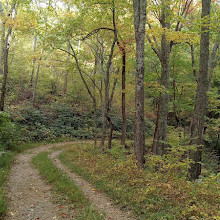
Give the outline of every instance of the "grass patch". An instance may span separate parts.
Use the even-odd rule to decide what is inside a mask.
[[[96,211],[95,211],[90,203],[86,198],[83,193],[78,186],[77,187],[74,183],[68,176],[55,166],[51,159],[48,157],[48,153],[44,152],[39,154],[32,159],[33,163],[39,171],[42,176],[46,179],[48,183],[52,184],[53,187],[56,192],[56,194],[67,200],[72,204],[72,208],[74,208],[74,212],[75,214],[74,219],[89,220],[104,220],[104,215],[100,214]]]
[[[13,161],[14,155],[12,152],[5,152],[0,155],[0,218],[5,212],[7,207],[5,201],[5,183],[7,179],[7,177],[9,173],[11,165]]]
[[[60,157],[61,161],[65,164],[72,170],[83,177],[96,186],[96,188],[104,192],[118,204],[122,207],[131,209],[138,219],[149,219],[153,220],[168,219],[172,220],[189,219],[220,219],[220,176],[214,176],[209,178],[205,178],[200,182],[191,182],[187,181],[183,178],[148,170],[141,171],[137,169],[133,155],[127,155],[126,159],[117,155],[117,160],[114,154],[105,154],[100,151],[93,148],[91,144],[78,144],[78,147],[70,147],[61,154]]]

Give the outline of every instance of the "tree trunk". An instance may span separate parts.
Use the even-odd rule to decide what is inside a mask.
[[[110,118],[109,120],[110,128],[108,142],[108,149],[111,149],[112,148],[112,144],[113,132],[114,129],[113,124]]]
[[[0,60],[0,75],[3,74],[4,64],[4,55],[5,39],[5,25],[4,16],[4,12],[1,1],[0,3],[0,12],[2,17],[1,24],[1,45]]]
[[[110,70],[112,62],[114,50],[115,45],[117,41],[117,39],[115,35],[114,38],[111,48],[111,50],[107,65],[107,68],[104,81],[105,85],[104,106],[103,125],[102,137],[101,140],[100,147],[103,148],[104,146],[106,135],[108,123],[109,108],[110,100],[109,96],[110,84]]]
[[[8,58],[9,48],[10,44],[8,42],[8,38],[10,34],[11,31],[10,31],[7,36],[5,42],[4,54],[4,58],[3,79],[1,91],[0,109],[0,111],[4,111],[5,102],[6,88],[8,76]]]
[[[32,103],[34,107],[35,105],[36,98],[37,88],[38,83],[40,68],[40,63],[38,63],[38,66],[36,76],[34,87],[33,92]],[[41,61],[41,57],[40,60],[38,61]]]
[[[195,56],[194,52],[195,54],[194,49],[194,45],[190,45],[191,51],[191,56],[192,64],[193,74],[196,81],[198,83],[197,75],[195,65]]]
[[[217,65],[219,57],[216,58],[216,54],[218,49],[219,49],[220,34],[219,33],[217,41],[214,46],[212,50],[212,51],[209,61],[208,65],[209,67],[209,81],[208,90],[210,90],[212,82],[213,73],[215,68]]]
[[[126,146],[126,126],[127,128],[126,121],[126,99],[125,95],[126,83],[126,54],[125,49],[123,46],[122,53],[123,53],[122,58],[122,130],[121,143],[125,148]]]
[[[6,37],[4,41],[1,42],[4,43],[4,48],[2,48],[2,52],[4,52],[3,63],[3,79],[1,91],[0,107],[0,111],[4,111],[5,102],[6,90],[8,75],[8,59],[10,44],[10,40],[12,32],[12,26],[9,26],[8,28],[8,32]],[[11,10],[11,15],[10,13],[11,19],[13,19],[15,10],[16,4],[13,4]],[[5,32],[5,29],[4,30]]]
[[[113,0],[113,11],[112,9],[113,15],[113,20],[114,32],[115,36],[117,39],[117,43],[118,47],[122,54],[122,83],[121,87],[122,91],[122,97],[121,95],[122,103],[121,109],[122,115],[122,128],[121,143],[125,148],[126,146],[126,142],[125,144],[126,138],[126,105],[125,107],[126,97],[125,93],[126,85],[126,48],[125,43],[122,39],[121,44],[118,37],[118,31],[116,26],[115,9],[115,1]]]
[[[159,127],[155,128],[155,132],[154,137],[156,138],[153,142],[153,152],[154,152],[158,155],[163,155],[166,151],[167,145],[168,147],[167,140],[167,121],[169,105],[169,98],[168,94],[169,84],[169,73],[170,67],[169,63],[170,55],[170,44],[167,42],[165,32],[162,36],[161,47],[161,55],[160,59],[161,63],[161,84],[164,88],[164,91],[160,94],[158,108],[158,112],[157,123],[156,123]]]
[[[192,180],[197,179],[201,173],[201,165],[202,151],[202,147],[200,147],[202,143],[203,132],[204,126],[204,116],[206,112],[207,102],[207,95],[206,95],[208,88],[208,78],[209,44],[209,21],[204,22],[201,29],[202,35],[201,33],[200,48],[200,64],[198,82],[196,96],[195,107],[193,116],[190,128],[190,143],[193,145],[198,145],[197,151],[190,151],[190,159],[194,161],[191,165],[189,171],[189,178]],[[202,0],[202,18],[210,16],[210,10],[211,0]]]
[[[63,93],[65,96],[67,92],[68,80],[68,72],[65,72],[64,75],[64,82]]]
[[[96,149],[97,145],[97,110],[96,99],[94,99],[93,102],[93,107],[94,115],[93,113],[94,121],[94,146]]]
[[[135,138],[134,142],[135,150],[135,156],[136,154],[138,168],[143,168],[144,160],[145,133],[144,114],[144,84],[145,64],[144,60],[145,44],[145,36],[146,14],[146,9],[147,1],[145,0],[134,0],[133,2],[134,18],[134,24],[136,44],[136,76],[135,99]]]
[[[5,26],[4,21],[2,21],[1,28],[1,46],[0,61],[0,75],[3,74],[4,64],[4,55],[5,39]]]
[[[32,69],[30,83],[30,87],[34,86],[33,85],[33,81],[35,70],[35,66],[36,60],[35,57],[32,61]],[[33,52],[37,51],[36,50],[37,38],[35,34],[33,44]]]
[[[0,109],[0,111],[4,111],[5,101],[6,92],[6,88],[8,76],[8,57],[10,45],[10,39],[12,31],[12,27],[10,26],[8,30],[8,33],[5,40],[4,53],[4,57],[3,74],[3,79],[1,91]]]
[[[67,92],[68,82],[68,75],[69,75],[67,70],[64,74],[64,82],[63,93],[65,96]],[[67,59],[69,65],[70,62],[70,57],[69,53]],[[68,43],[68,52],[70,52],[70,47]]]

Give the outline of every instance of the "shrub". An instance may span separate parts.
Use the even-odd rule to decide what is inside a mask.
[[[15,145],[20,139],[20,137],[18,129],[15,125],[15,124],[11,122],[9,114],[8,114],[4,112],[0,112],[0,151],[7,150],[13,148]]]

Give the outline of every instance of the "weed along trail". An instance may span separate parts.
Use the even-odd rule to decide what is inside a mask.
[[[52,147],[58,147],[72,144],[75,142],[70,142],[66,143],[45,145],[18,155],[13,164],[7,186],[9,207],[4,220],[49,220],[72,219],[78,219],[85,220],[89,219],[94,220],[133,220],[129,213],[125,213],[121,211],[115,206],[112,203],[106,196],[94,190],[94,188],[87,182],[68,170],[57,158],[62,151],[58,150],[50,152]],[[54,194],[54,189],[59,191],[56,184],[56,180],[52,180],[48,177],[39,173],[35,163],[39,162],[40,166],[51,166],[57,174],[68,180],[67,181],[68,187],[72,187],[72,194],[80,195],[78,200],[82,200],[85,202],[81,203],[73,200],[69,203],[62,204],[58,202],[61,197],[58,196],[59,192]],[[43,164],[41,161],[41,156],[46,159],[47,163]],[[64,195],[64,201],[68,199],[68,194]],[[32,162],[33,158],[36,158],[34,165]],[[61,210],[61,206],[65,206],[65,208]]]
[[[69,177],[74,181],[76,185],[80,187],[85,195],[94,206],[97,210],[102,211],[106,214],[106,219],[111,220],[135,220],[129,213],[123,212],[120,209],[113,205],[114,204],[110,201],[111,200],[101,193],[96,191],[93,186],[83,179],[69,170],[69,169],[62,164],[58,158],[58,155],[63,151],[56,151],[51,154],[50,157],[52,159],[59,169],[68,174]]]

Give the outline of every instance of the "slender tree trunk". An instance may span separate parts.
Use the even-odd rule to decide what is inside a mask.
[[[158,121],[160,109],[160,105],[158,103],[157,116],[155,126],[154,136],[153,139],[152,150],[153,154],[157,155],[155,154],[157,154],[157,143],[156,143],[158,139],[158,133],[159,119]]]
[[[83,82],[85,86],[87,91],[93,102],[94,119],[94,147],[97,147],[97,105],[95,93],[95,83],[93,80],[94,84],[93,83],[94,94],[92,94],[92,92],[89,87],[83,75],[83,70],[81,68],[75,52],[75,51],[70,43],[70,41],[68,47],[68,48],[72,50],[73,54],[70,53],[70,51],[66,51],[67,53],[73,57],[74,57],[78,71]],[[96,68],[97,62],[95,62],[95,68],[94,75],[96,72]]]
[[[108,140],[108,149],[111,149],[112,147],[112,141],[113,137],[114,125],[109,115],[108,116],[108,120],[110,128]],[[114,81],[113,86],[111,93],[111,95],[109,101],[109,111],[110,111],[113,101],[114,94],[117,82],[117,77]],[[119,67],[117,73],[118,74],[119,72]]]
[[[169,86],[170,56],[170,55],[172,44],[166,40],[166,29],[170,29],[170,25],[168,17],[169,17],[170,1],[166,1],[162,0],[161,4],[162,4],[161,14],[160,21],[161,25],[164,30],[161,41],[161,51],[159,55],[159,57],[161,64],[161,85],[163,86],[164,90],[160,95],[159,99],[158,116],[157,121],[158,119],[158,129],[154,130],[158,133],[154,135],[157,139],[153,141],[154,146],[152,147],[156,153],[156,154],[161,155],[162,155],[166,153],[166,148],[168,147],[167,140],[167,122],[169,107],[169,99],[168,92]]]
[[[94,146],[96,149],[97,145],[97,108],[96,99],[94,99],[93,102],[93,107],[94,115],[93,113],[94,121]]]
[[[10,43],[8,41],[10,37],[11,31],[10,29],[9,31],[5,41],[4,55],[3,78],[2,86],[1,91],[0,109],[0,111],[4,111],[5,101],[6,92],[6,88],[8,76],[8,56]]]
[[[117,41],[117,39],[115,35],[111,48],[111,50],[107,65],[107,68],[104,81],[105,85],[105,92],[104,99],[105,97],[104,104],[104,110],[103,127],[102,136],[100,146],[102,149],[104,146],[104,145],[106,137],[107,128],[108,124],[109,106],[109,99],[110,81],[110,70],[112,62],[114,50],[115,45]]]
[[[198,79],[195,66],[195,57],[194,46],[192,45],[190,45],[191,51],[191,58],[192,62],[193,74],[196,81],[197,83],[198,81],[198,80],[197,77]]]
[[[39,76],[40,68],[40,62],[38,65],[36,76],[34,87],[33,92],[32,103],[34,107],[35,105],[37,91],[37,88]],[[41,61],[41,58],[40,59]]]
[[[33,81],[35,70],[35,66],[36,60],[35,57],[32,61],[32,69],[30,83],[31,88],[33,85]],[[37,51],[36,50],[37,38],[36,34],[34,37],[33,46],[33,52]]]
[[[5,102],[6,90],[8,75],[8,57],[10,45],[10,40],[12,31],[12,27],[11,26],[8,28],[8,32],[5,40],[4,53],[4,63],[3,68],[4,66],[3,71],[3,79],[1,91],[0,110],[0,111],[4,111]]]
[[[170,55],[170,44],[167,42],[165,32],[162,37],[161,46],[161,75],[161,84],[164,88],[164,91],[160,94],[158,108],[158,115],[156,124],[158,124],[158,126],[155,130],[154,138],[155,137],[156,138],[153,143],[153,152],[155,152],[159,155],[163,155],[166,151],[167,146],[167,121],[169,105],[169,98],[168,94],[169,84],[169,75],[170,67],[169,63]]]
[[[67,93],[68,79],[68,72],[65,72],[64,75],[64,81],[63,94],[65,95]]]
[[[218,62],[219,62],[219,57],[216,58],[216,54],[218,49],[219,49],[220,34],[219,33],[217,41],[214,46],[212,50],[211,56],[210,57],[208,65],[209,69],[209,81],[208,90],[210,90],[212,82],[213,73],[215,68],[216,67]]]
[[[166,150],[167,144],[164,142],[167,142],[167,121],[169,105],[169,98],[168,94],[169,84],[169,72],[170,68],[169,64],[170,50],[170,44],[167,42],[165,34],[162,36],[161,53],[161,67],[162,71],[161,78],[161,85],[164,86],[165,90],[160,96],[159,102],[160,108],[158,120],[158,138],[157,142],[158,144],[157,148],[157,153],[160,155],[164,154]]]
[[[117,43],[118,47],[122,54],[122,83],[121,87],[122,91],[122,97],[121,95],[122,103],[121,109],[122,115],[122,128],[121,143],[125,148],[126,146],[126,142],[125,144],[126,138],[126,126],[127,128],[126,121],[126,96],[125,92],[126,86],[126,48],[125,43],[122,39],[121,43],[120,43],[118,35],[118,31],[116,26],[115,5],[115,1],[113,0],[113,11],[112,9],[113,15],[113,20],[114,32],[115,36],[117,39]]]
[[[125,49],[123,46],[122,53],[123,53],[122,58],[122,130],[121,143],[125,148],[126,146],[126,130],[127,126],[126,121],[126,97],[125,93],[126,85],[126,54]]]
[[[3,21],[2,20],[1,29],[1,46],[0,61],[0,75],[3,74],[4,64],[4,55],[5,39],[5,25]]]
[[[193,145],[198,145],[198,150],[190,152],[190,158],[195,162],[191,164],[189,171],[189,178],[192,180],[197,179],[201,173],[201,165],[202,151],[202,147],[201,147],[204,127],[204,116],[206,112],[207,102],[207,96],[206,94],[208,90],[208,78],[209,44],[209,21],[203,23],[201,31],[202,32],[201,36],[200,45],[200,64],[198,82],[196,96],[195,107],[193,116],[190,128],[190,138],[191,136],[190,143]],[[211,0],[202,0],[202,18],[210,16],[210,10]]]
[[[67,70],[64,74],[64,82],[63,93],[65,96],[67,92],[68,82],[68,75],[69,75]],[[69,65],[70,62],[70,57],[69,53],[67,59]],[[68,43],[68,52],[70,52],[70,47]]]
[[[96,82],[94,78],[93,83],[93,107],[94,115],[93,113],[94,121],[94,146],[96,149],[97,145],[97,138],[98,140],[97,134],[98,136],[97,132],[98,134],[97,129],[97,108],[96,93]],[[94,73],[94,77],[95,77],[97,70],[98,61],[97,56],[98,52],[96,52],[95,62]]]
[[[12,26],[9,26],[8,28],[8,32],[6,37],[4,41],[1,42],[4,43],[4,49],[3,48],[2,53],[4,50],[3,64],[3,79],[1,91],[0,107],[0,111],[4,111],[5,102],[6,90],[8,75],[8,59],[10,44],[11,37],[12,31]],[[14,16],[16,4],[13,4],[11,9],[11,13],[10,15],[12,20],[14,17]]]
[[[105,90],[104,101],[103,118],[102,136],[101,139],[100,148],[103,148],[105,143],[107,128],[108,124],[108,120],[109,106],[109,75],[105,80]]]
[[[3,74],[4,64],[4,56],[5,40],[5,21],[3,19],[4,15],[3,6],[2,8],[2,4],[0,1],[0,12],[2,17],[1,24],[1,45],[0,60],[0,75]]]
[[[136,76],[135,99],[135,138],[134,143],[135,149],[135,153],[137,160],[137,164],[140,169],[143,168],[144,160],[145,135],[144,112],[144,86],[145,64],[144,60],[145,44],[145,36],[146,14],[146,9],[147,1],[145,0],[134,0],[133,2],[134,18],[134,24],[136,44]]]
[[[112,147],[113,132],[114,129],[113,124],[110,118],[109,119],[110,129],[109,133],[108,144],[108,149],[111,149]]]

